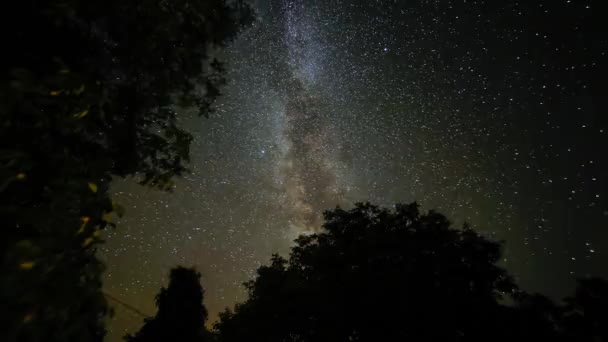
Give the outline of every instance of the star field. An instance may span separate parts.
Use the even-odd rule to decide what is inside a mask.
[[[241,283],[251,279],[256,268],[267,261],[273,252],[286,253],[294,237],[319,230],[322,210],[363,201],[389,206],[397,202],[419,201],[423,209],[437,209],[459,224],[467,221],[484,234],[506,243],[503,263],[525,289],[560,297],[572,288],[576,276],[595,275],[608,276],[603,263],[608,252],[608,119],[604,97],[608,44],[597,1],[556,0],[548,1],[324,1],[285,0],[255,2],[259,19],[221,54],[227,65],[227,84],[212,116],[203,120],[186,110],[182,124],[193,134],[191,173],[178,180],[172,194],[138,187],[132,180],[115,181],[114,198],[128,210],[115,231],[110,233],[101,253],[107,264],[104,290],[150,314],[154,314],[154,297],[170,268],[178,264],[197,267],[201,271],[208,310],[212,315],[245,298]],[[117,306],[108,340],[113,342],[141,325],[141,318]]]

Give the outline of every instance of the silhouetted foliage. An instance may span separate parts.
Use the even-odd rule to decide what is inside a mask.
[[[288,261],[277,255],[272,256],[270,265],[259,267],[256,279],[245,284],[249,293],[248,300],[222,313],[215,326],[220,342],[248,341],[514,341],[528,339],[544,341],[606,341],[608,287],[606,282],[596,279],[582,281],[574,297],[567,300],[568,306],[561,306],[541,295],[533,295],[520,291],[508,273],[496,264],[500,257],[500,244],[488,240],[466,226],[455,230],[444,216],[433,211],[421,215],[415,204],[397,205],[392,211],[368,204],[358,204],[351,210],[336,209],[325,213],[324,231],[298,238]]]
[[[177,341],[189,342],[200,341],[209,341],[211,334],[206,330],[204,323],[207,318],[207,311],[203,305],[204,291],[200,284],[200,274],[193,269],[178,267],[171,270],[168,288],[162,288],[156,297],[157,315],[153,318],[147,319],[139,332],[125,337],[126,341],[132,342]]]
[[[237,305],[234,313],[226,311],[216,326],[222,341],[243,341],[248,336],[256,336],[256,340],[274,341],[373,341],[414,340],[418,341],[457,340],[487,340],[500,321],[497,317],[505,317],[509,313],[497,302],[506,294],[516,293],[517,288],[510,276],[496,264],[500,256],[500,245],[484,238],[467,227],[459,230],[451,228],[450,223],[444,216],[435,212],[420,214],[417,204],[397,205],[394,210],[383,209],[369,204],[359,204],[349,212],[341,209],[325,212],[324,232],[298,238],[288,261],[275,255],[270,265],[259,268],[257,279],[247,284],[249,299],[244,303]]]
[[[589,278],[587,279],[579,279],[579,283],[574,295],[565,299],[566,304],[564,310],[562,324],[565,337],[569,341],[593,342],[602,341],[608,341],[608,281],[597,278]]]
[[[14,1],[0,13],[1,34],[3,47],[2,78],[0,85],[0,214],[3,231],[0,247],[1,268],[0,273],[0,341],[78,341],[101,340],[104,334],[103,323],[108,310],[101,288],[100,276],[103,266],[95,256],[95,247],[100,241],[99,230],[114,223],[115,217],[123,214],[120,206],[109,199],[108,191],[112,176],[138,176],[142,184],[170,190],[170,177],[183,173],[189,156],[190,135],[178,127],[177,104],[198,107],[202,115],[208,114],[223,82],[223,64],[209,56],[213,47],[220,47],[235,35],[240,26],[249,20],[250,10],[240,1],[226,2],[222,0],[194,1],[179,0],[105,1],[52,0],[48,1]]]

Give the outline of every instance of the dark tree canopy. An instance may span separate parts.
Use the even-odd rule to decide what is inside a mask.
[[[126,341],[134,342],[177,341],[190,342],[210,340],[210,333],[206,330],[204,323],[207,318],[207,312],[203,304],[204,291],[200,284],[200,274],[191,268],[178,267],[171,270],[168,288],[162,288],[156,298],[157,313],[155,317],[147,320],[139,332],[125,337]]]
[[[579,279],[579,284],[573,296],[565,299],[566,304],[563,316],[562,323],[564,332],[568,340],[585,342],[608,341],[608,281],[598,278]]]
[[[276,255],[272,257],[270,265],[259,267],[256,279],[245,284],[249,293],[248,299],[231,310],[224,311],[214,326],[220,342],[252,341],[316,341],[514,341],[527,340],[575,342],[608,341],[608,283],[600,278],[581,279],[574,296],[565,300],[564,306],[538,294],[529,294],[518,289],[512,277],[496,263],[500,260],[500,244],[487,239],[465,225],[462,229],[454,229],[446,217],[436,212],[420,213],[417,204],[398,205],[389,210],[366,203],[347,211],[339,208],[325,213],[325,223],[320,233],[298,238],[288,260]]]
[[[200,275],[193,269],[179,267],[172,270],[168,288],[162,288],[156,299],[158,311],[155,317],[147,320],[138,333],[124,337],[129,342],[191,341],[243,342],[248,341],[316,342],[321,341],[513,341],[601,342],[608,341],[608,282],[597,278],[580,279],[575,294],[558,304],[540,294],[530,294],[520,290],[505,270],[496,265],[500,255],[500,244],[489,240],[465,226],[460,229],[452,228],[447,218],[437,212],[420,213],[417,204],[397,205],[391,210],[367,204],[358,204],[351,210],[336,209],[325,213],[324,229],[319,233],[298,238],[288,260],[273,254],[270,265],[259,267],[256,279],[245,284],[249,292],[248,300],[222,313],[212,333],[203,326],[208,314],[202,303],[204,293],[199,283]]]
[[[454,229],[443,215],[433,212],[421,214],[416,204],[398,205],[392,211],[368,204],[358,204],[354,209],[347,211],[340,209],[326,212],[324,230],[320,233],[298,238],[288,261],[275,255],[270,265],[259,268],[257,278],[246,285],[249,291],[249,299],[236,307],[234,313],[225,311],[216,327],[223,341],[246,341],[248,336],[255,336],[255,340],[266,341],[395,341],[399,340],[432,341],[488,340],[499,327],[497,317],[505,317],[509,313],[498,301],[506,294],[515,294],[518,290],[511,277],[496,264],[500,256],[500,245],[484,238],[469,228]]]
[[[207,115],[223,81],[223,64],[211,57],[213,48],[223,47],[250,18],[250,11],[242,2],[218,0],[193,1],[181,0],[102,1],[62,0],[40,1],[13,1],[0,15],[3,61],[0,65],[2,76],[0,83],[0,213],[3,235],[0,244],[1,269],[0,274],[0,341],[78,341],[101,340],[104,334],[103,323],[108,310],[100,289],[103,266],[95,256],[95,247],[100,241],[99,230],[114,224],[115,216],[123,214],[120,206],[110,200],[108,190],[113,176],[137,176],[143,184],[165,189],[171,189],[170,177],[184,173],[189,156],[190,135],[178,127],[178,106],[197,107],[202,115]]]
[[[465,226],[461,229],[452,228],[446,217],[433,211],[422,214],[415,203],[388,210],[369,204],[358,204],[351,210],[336,209],[325,213],[325,222],[322,233],[297,238],[288,261],[274,254],[270,265],[259,268],[257,278],[245,284],[249,292],[248,300],[221,314],[215,328],[221,342],[250,341],[511,341],[526,339],[561,341],[606,341],[608,287],[605,281],[597,279],[582,280],[575,296],[567,300],[568,305],[562,307],[541,295],[531,295],[520,290],[506,271],[496,264],[500,257],[500,244],[487,239]]]

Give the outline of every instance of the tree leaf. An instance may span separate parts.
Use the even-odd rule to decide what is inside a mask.
[[[31,261],[27,261],[19,264],[19,267],[23,270],[30,270],[35,266],[35,262]]]
[[[75,118],[80,119],[84,117],[89,114],[89,110],[87,109],[83,111],[75,114],[74,115]]]
[[[98,189],[97,185],[95,183],[89,182],[88,185],[89,188],[92,192],[97,193]]]

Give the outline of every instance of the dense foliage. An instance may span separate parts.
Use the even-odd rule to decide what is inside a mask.
[[[202,304],[203,292],[197,271],[180,267],[172,270],[168,289],[162,288],[157,298],[158,312],[154,318],[146,320],[140,332],[125,337],[128,342],[195,341],[242,342],[247,341],[318,342],[329,341],[518,341],[523,340],[577,342],[608,342],[608,282],[595,278],[581,279],[575,294],[558,304],[540,294],[530,294],[518,289],[512,278],[496,264],[500,257],[500,244],[489,240],[467,227],[455,230],[444,216],[436,212],[420,213],[416,204],[398,205],[391,210],[368,204],[359,204],[350,211],[339,209],[326,212],[324,229],[319,233],[298,238],[288,260],[276,255],[272,257],[270,265],[259,267],[256,279],[246,283],[249,295],[246,301],[222,313],[211,334],[205,327],[207,312]]]
[[[178,127],[177,104],[197,107],[202,115],[207,115],[223,81],[223,65],[212,57],[212,51],[232,38],[250,18],[250,9],[238,0],[228,3],[223,0],[194,1],[180,0],[100,1],[53,0],[49,1],[16,1],[0,14],[3,47],[2,80],[0,84],[0,214],[2,219],[3,237],[0,241],[0,341],[77,341],[101,340],[104,334],[103,323],[108,309],[102,294],[100,277],[103,266],[95,256],[95,245],[100,242],[99,230],[114,224],[115,216],[122,214],[120,207],[109,198],[108,189],[112,176],[137,176],[142,184],[170,190],[170,177],[184,173],[189,154],[190,135]]]
[[[162,288],[156,298],[157,313],[154,318],[147,319],[140,331],[135,334],[127,336],[125,341],[134,342],[174,341],[187,342],[202,342],[211,340],[211,333],[203,326],[207,318],[207,312],[203,304],[204,291],[200,284],[200,274],[193,269],[178,267],[171,270],[168,288]]]
[[[324,230],[317,234],[299,237],[288,260],[274,255],[270,265],[259,268],[257,278],[246,284],[249,294],[247,301],[223,313],[215,327],[221,342],[246,341],[511,341],[524,338],[558,341],[606,341],[608,283],[599,279],[585,280],[567,306],[561,306],[540,295],[531,295],[519,290],[510,276],[496,264],[500,257],[500,245],[485,238],[467,227],[455,230],[443,215],[433,212],[421,214],[416,204],[398,205],[392,211],[367,204],[360,204],[350,211],[339,209],[326,212]]]

